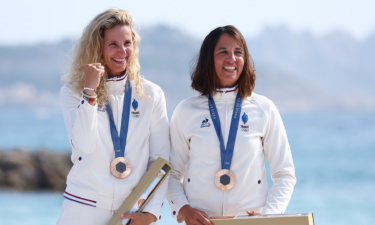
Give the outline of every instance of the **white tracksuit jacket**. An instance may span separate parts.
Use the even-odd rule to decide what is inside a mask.
[[[246,210],[254,210],[264,214],[283,213],[289,203],[296,181],[294,166],[290,148],[284,126],[280,116],[274,104],[265,97],[252,93],[251,97],[246,98],[243,102],[233,156],[230,170],[235,174],[236,184],[231,191],[221,191],[214,185],[214,176],[221,168],[220,144],[208,108],[208,101],[207,96],[196,96],[183,101],[177,106],[171,119],[170,128],[171,145],[170,162],[174,167],[170,177],[167,198],[172,211],[172,216],[176,217],[183,206],[187,204],[205,212],[211,216],[247,215]],[[237,93],[236,87],[226,89],[219,89],[214,98],[221,123],[225,147],[227,142],[234,104]],[[269,194],[265,168],[265,156],[270,163],[271,173],[274,184]],[[249,116],[246,125],[241,119],[244,112]]]
[[[130,160],[132,167],[131,173],[127,178],[117,179],[110,172],[110,163],[115,158],[115,154],[110,132],[109,116],[107,111],[97,105],[93,106],[81,97],[79,93],[75,93],[70,85],[62,86],[60,95],[63,114],[66,127],[72,147],[72,154],[71,158],[74,164],[67,178],[67,187],[63,197],[84,204],[109,210],[117,210],[132,191],[146,172],[158,157],[169,160],[169,127],[164,94],[160,87],[142,78],[142,82],[146,97],[142,97],[137,94],[133,83],[131,102],[135,99],[138,103],[138,108],[130,108],[134,114],[130,114],[125,157]],[[120,134],[121,120],[125,90],[126,74],[121,77],[108,79],[107,84],[110,94],[110,104],[118,133]],[[142,211],[151,213],[159,219],[163,202],[168,184],[168,180],[165,181]]]

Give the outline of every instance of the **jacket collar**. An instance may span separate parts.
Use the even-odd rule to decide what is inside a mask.
[[[116,82],[124,80],[127,76],[127,72],[125,69],[125,72],[121,75],[115,76],[108,78],[106,82]]]
[[[225,86],[227,87],[222,87],[216,88],[216,92],[223,93],[227,93],[236,91],[238,89],[238,85],[235,85],[230,87]]]
[[[126,81],[128,78],[126,71],[126,69],[124,73],[124,74],[108,78],[106,81],[106,85],[110,92],[116,92],[120,91],[121,92],[125,90],[125,85]]]
[[[237,95],[238,91],[238,87],[239,86],[235,85],[231,87],[221,87],[216,89],[216,92],[213,98],[214,98],[215,102],[226,101],[224,102],[230,101],[234,101]]]

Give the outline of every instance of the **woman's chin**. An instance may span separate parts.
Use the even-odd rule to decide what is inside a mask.
[[[223,87],[230,87],[235,85],[239,78],[240,77],[235,74],[228,74],[225,76],[221,77],[221,80],[219,76],[220,83],[220,86]]]
[[[220,86],[223,87],[231,87],[235,85],[238,79],[229,79],[227,80],[226,80],[223,82],[222,83]]]

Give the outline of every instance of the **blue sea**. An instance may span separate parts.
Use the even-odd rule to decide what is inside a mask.
[[[296,169],[297,183],[286,213],[313,212],[315,221],[317,225],[348,224],[370,225],[375,223],[375,162],[375,113],[335,113],[322,113],[282,114],[291,147]],[[50,151],[69,152],[69,144],[61,113],[57,111],[39,110],[18,110],[2,109],[0,113],[0,150],[5,151],[17,148],[27,149],[31,151],[42,149]],[[39,225],[55,224],[61,211],[63,198],[62,193],[50,192],[18,192],[10,190],[1,190],[0,195],[0,225],[18,224]],[[166,202],[163,207],[161,224],[177,224],[170,216],[169,206]],[[273,183],[269,178],[270,186]]]

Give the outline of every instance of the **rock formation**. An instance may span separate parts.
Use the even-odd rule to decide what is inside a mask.
[[[24,191],[35,190],[39,190],[43,189],[46,190],[61,191],[65,190],[67,176],[72,166],[72,163],[70,159],[70,154],[53,153],[44,151],[35,152],[29,151],[16,150],[12,151],[0,151],[0,190],[9,189]]]

